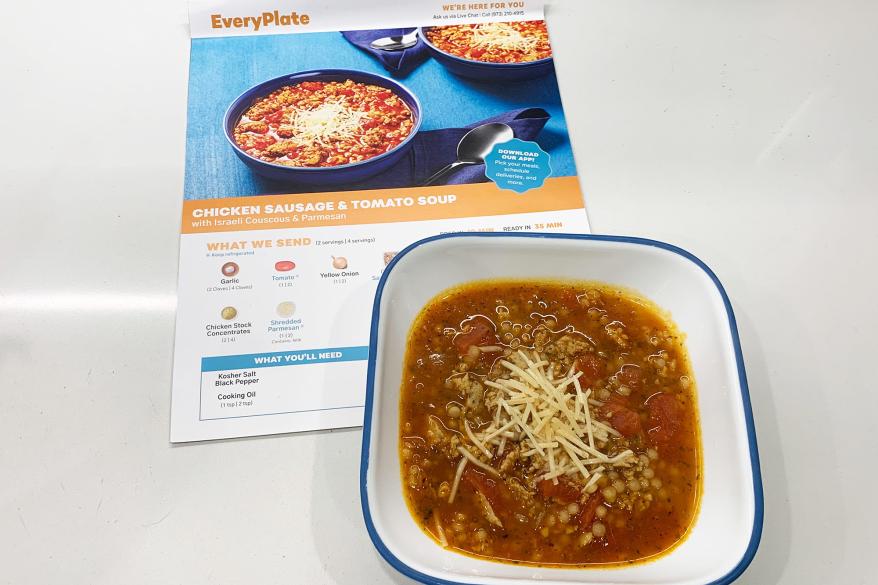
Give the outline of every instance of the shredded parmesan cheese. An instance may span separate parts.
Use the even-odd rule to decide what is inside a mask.
[[[494,345],[488,345],[486,346],[478,346],[479,351],[483,353],[494,353],[502,351],[504,349],[500,346]]]
[[[603,446],[611,436],[622,436],[608,424],[595,420],[597,409],[602,403],[594,401],[591,388],[584,391],[579,379],[582,374],[571,369],[556,379],[553,375],[557,367],[535,351],[531,354],[520,350],[511,358],[501,359],[496,362],[509,373],[494,380],[484,380],[485,386],[498,390],[493,420],[479,432],[474,432],[465,422],[465,431],[474,445],[490,457],[490,452],[486,446],[499,444],[498,455],[504,452],[507,437],[521,442],[520,458],[535,458],[536,469],[542,468],[542,478],[557,483],[559,477],[577,475],[586,480],[586,487],[591,487],[604,476],[607,468],[630,465],[634,454],[629,449],[612,456],[598,448],[598,440]],[[472,463],[493,473],[497,472],[460,446],[462,454]]]
[[[476,447],[486,455],[490,458],[492,455],[491,453],[485,446],[474,434],[470,428],[467,420],[464,420],[464,427],[467,435]]]
[[[587,482],[584,488],[586,490],[593,485],[603,476],[603,472],[606,468],[603,466],[598,466],[594,471],[594,473],[590,480]]]
[[[342,99],[324,102],[315,108],[309,109],[293,108],[290,123],[293,127],[295,139],[300,143],[307,144],[319,144],[323,146],[328,146],[334,141],[352,139],[361,129],[363,122],[369,115],[365,112],[353,109]]]
[[[499,477],[500,473],[492,467],[482,462],[477,458],[463,446],[458,446],[458,451],[471,463],[494,475]]]
[[[589,479],[590,474],[585,468],[576,454],[572,447],[570,443],[563,438],[558,436],[558,441],[564,448],[567,452],[575,466],[583,476],[584,478]]]
[[[591,388],[583,395],[580,384],[578,380],[573,380],[577,391],[577,396],[584,408],[584,412],[589,442],[589,446],[593,448],[595,447],[594,436],[594,431],[587,399],[591,393]]]
[[[461,478],[467,463],[469,461],[467,457],[464,456],[459,463],[456,472],[455,477],[449,496],[449,503],[453,503],[455,497],[458,489]]]
[[[488,441],[494,438],[499,435],[503,435],[504,439],[506,435],[504,433],[511,427],[515,424],[515,421],[509,421],[501,427],[494,431],[487,434],[483,439],[484,441]]]
[[[536,438],[535,438],[529,425],[522,421],[516,412],[503,401],[502,403],[511,417],[522,429],[526,434],[537,451],[540,455],[545,456],[545,453]]]
[[[597,421],[593,421],[593,425],[595,429],[598,429],[617,437],[621,436],[621,434],[610,426],[604,424]]]
[[[447,548],[449,544],[443,528],[440,521],[438,514],[434,514],[435,524],[438,539],[440,544],[443,548]]]
[[[502,455],[504,451],[507,439],[506,435],[502,436],[497,450],[497,455]]]
[[[525,36],[520,31],[506,23],[486,23],[477,25],[473,28],[472,35],[473,45],[483,45],[508,50],[516,50],[526,52],[532,50],[538,42],[536,38]]]

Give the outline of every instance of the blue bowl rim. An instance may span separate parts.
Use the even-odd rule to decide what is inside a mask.
[[[361,506],[368,534],[378,552],[391,566],[404,575],[427,585],[464,585],[459,582],[446,580],[422,573],[404,563],[389,550],[374,527],[367,497],[367,477],[371,439],[372,413],[374,405],[374,388],[377,348],[377,335],[383,291],[388,277],[399,260],[413,250],[425,244],[439,240],[474,237],[483,238],[502,237],[581,240],[626,243],[663,249],[678,255],[692,262],[708,276],[717,288],[726,310],[734,349],[749,449],[753,482],[754,502],[754,514],[750,540],[740,560],[727,574],[705,585],[728,585],[737,579],[751,563],[759,546],[763,529],[764,507],[764,497],[757,442],[749,391],[736,321],[731,303],[722,284],[714,272],[701,260],[693,254],[672,244],[640,237],[586,234],[459,232],[428,237],[415,242],[404,249],[391,260],[379,280],[373,305],[370,336],[360,475],[360,488]]]
[[[336,170],[355,168],[378,161],[395,153],[408,145],[420,129],[423,113],[422,105],[417,95],[406,86],[395,80],[385,76],[367,71],[347,69],[314,69],[287,74],[263,81],[251,87],[240,94],[231,102],[223,116],[223,130],[225,138],[239,156],[243,156],[248,160],[277,169],[283,169],[292,172],[329,172]],[[417,112],[412,112],[415,118],[411,133],[398,145],[391,150],[374,157],[353,163],[328,167],[293,167],[269,162],[253,157],[240,148],[234,140],[230,133],[230,125],[231,113],[242,101],[255,99],[251,95],[266,96],[260,91],[283,80],[288,80],[295,84],[295,77],[308,75],[343,76],[363,76],[374,79],[379,79],[389,84],[396,90],[406,95],[414,102]]]
[[[425,33],[425,29],[435,28],[443,25],[434,25],[432,26],[423,26],[418,28],[418,35],[430,49],[450,59],[466,65],[475,66],[481,66],[499,69],[516,69],[520,70],[532,67],[536,67],[544,65],[553,61],[553,56],[533,61],[510,63],[497,63],[463,58],[440,49],[430,42]]]

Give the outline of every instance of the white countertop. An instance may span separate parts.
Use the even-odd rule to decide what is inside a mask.
[[[188,44],[185,7],[179,0],[135,3],[95,2],[6,3],[0,60],[3,140],[0,144],[0,184],[5,220],[0,243],[0,584],[123,584],[404,583],[377,555],[363,527],[358,492],[360,430],[224,441],[173,447],[168,444],[171,357],[183,167]],[[868,0],[737,2],[555,0],[549,15],[561,87],[594,232],[652,237],[681,245],[705,260],[722,279],[737,311],[761,453],[766,509],[762,546],[740,584],[874,583],[876,496],[875,372],[878,221],[878,5]]]

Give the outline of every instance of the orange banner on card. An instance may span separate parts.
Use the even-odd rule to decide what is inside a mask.
[[[498,188],[493,182],[476,184],[287,195],[271,195],[184,201],[182,227],[183,234],[270,229],[372,224],[433,220],[579,209],[584,207],[577,177],[549,177],[542,187],[520,194]]]

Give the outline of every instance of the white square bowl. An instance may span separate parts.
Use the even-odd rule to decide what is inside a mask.
[[[734,316],[728,299],[718,279],[706,265],[686,251],[662,242],[626,237],[552,234],[504,234],[474,233],[433,237],[417,242],[399,254],[386,269],[378,287],[373,310],[360,483],[362,507],[368,532],[379,553],[401,573],[427,584],[542,584],[685,585],[727,584],[735,580],[753,559],[762,530],[763,501],[756,440],[745,374]],[[686,540],[671,552],[651,562],[607,569],[550,568],[489,562],[441,548],[416,525],[403,498],[398,449],[399,395],[408,330],[417,314],[430,299],[449,287],[485,278],[567,279],[600,281],[632,288],[668,311],[685,336],[696,382],[703,451],[703,490],[699,514]]]

